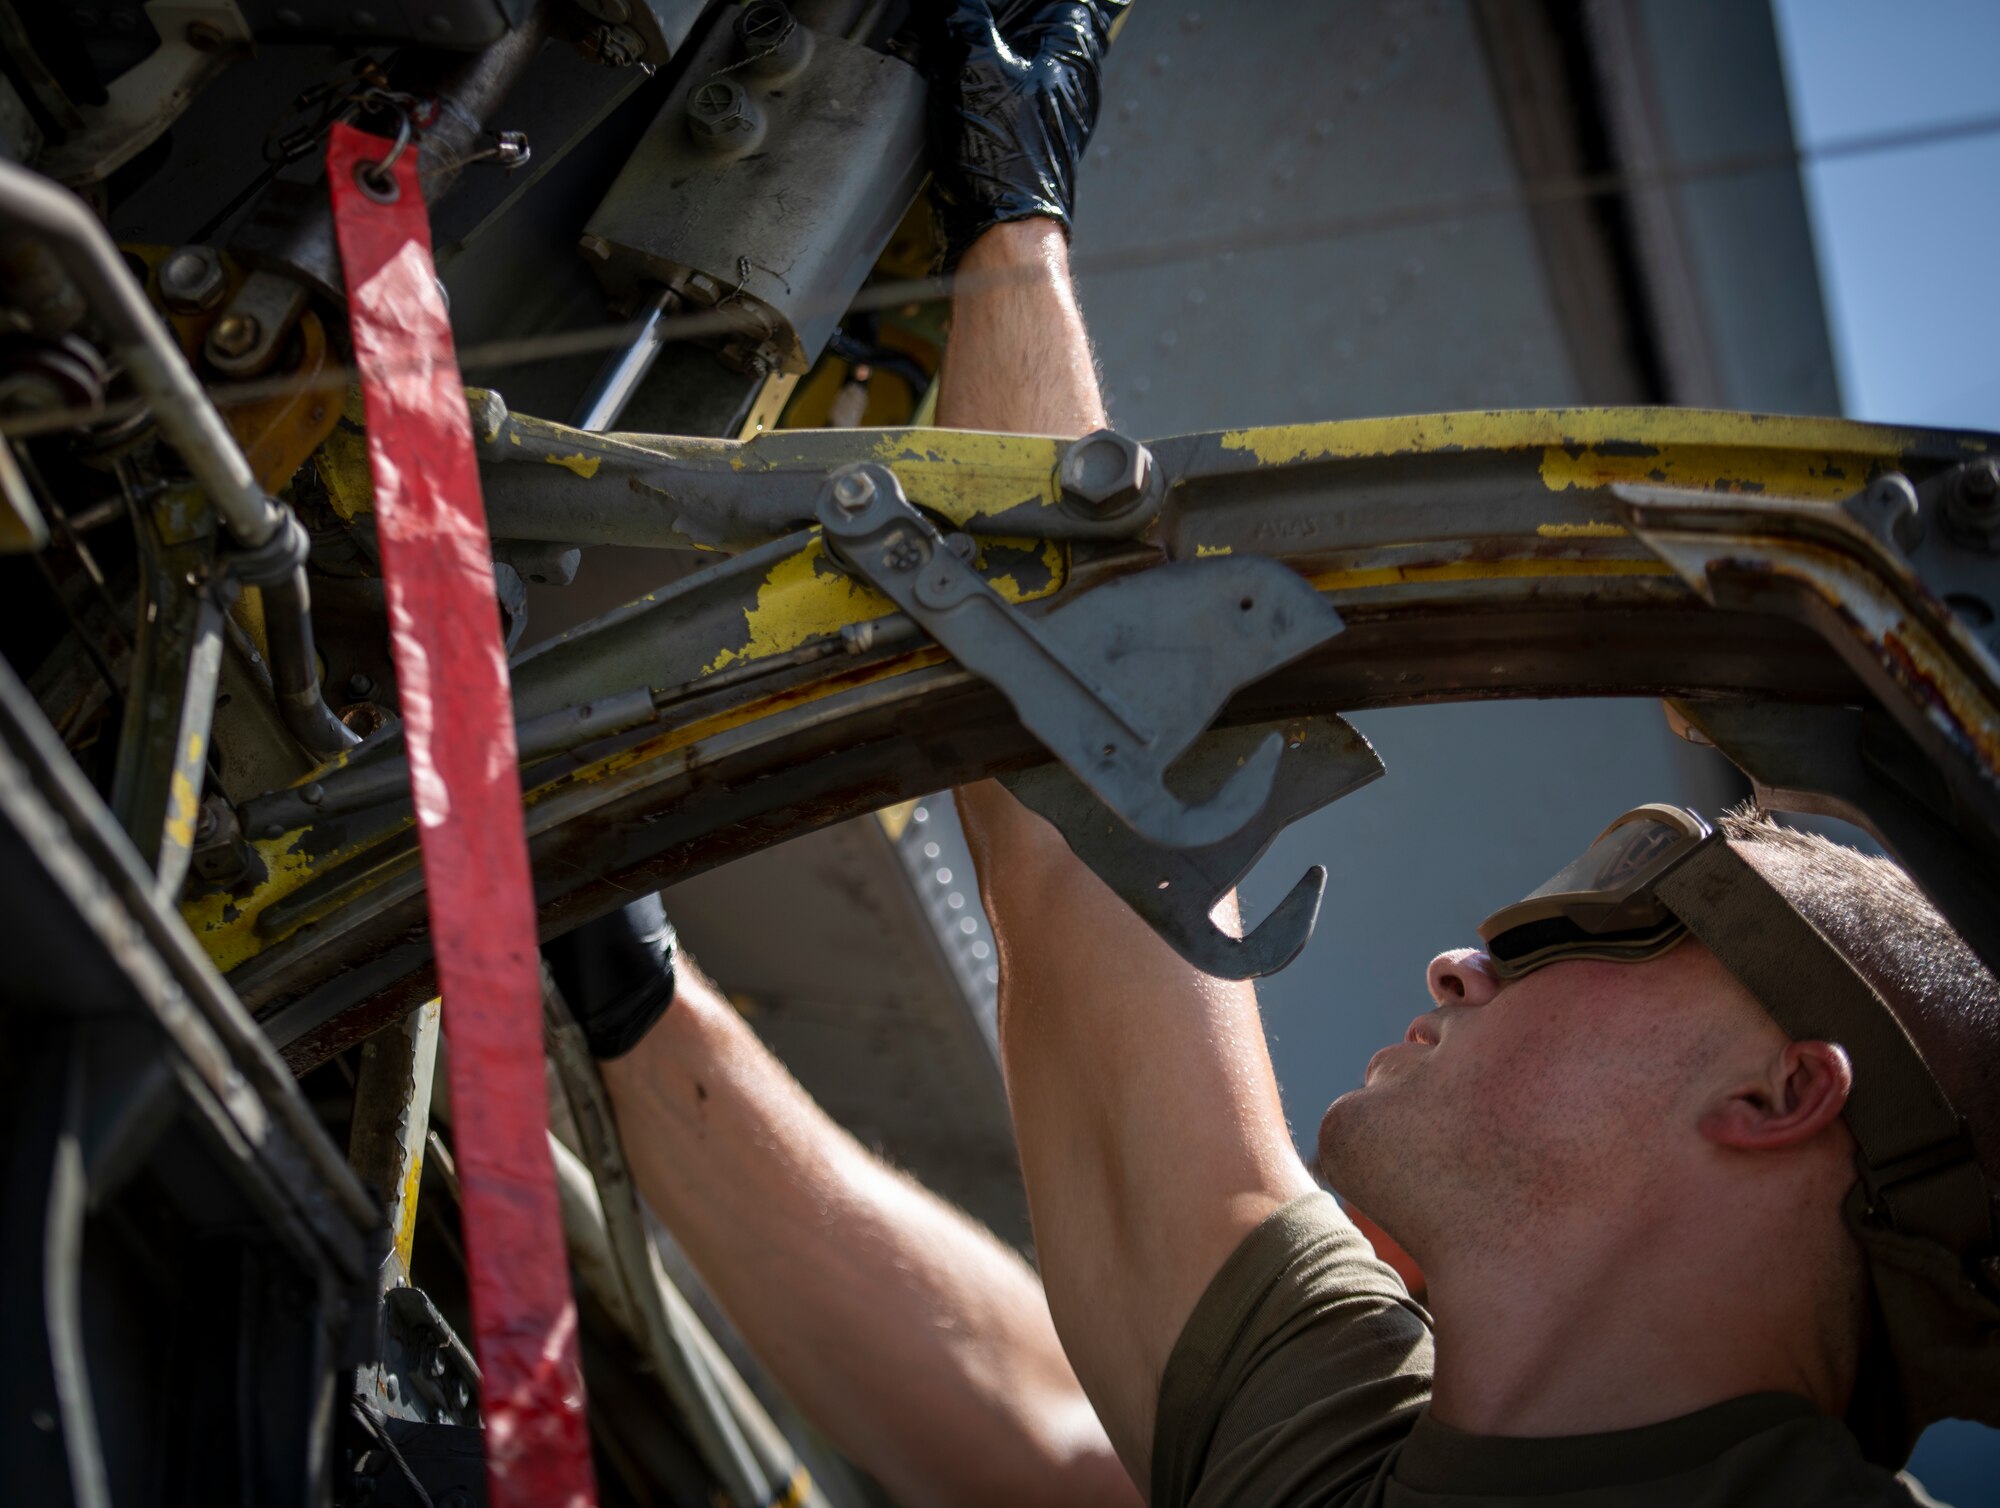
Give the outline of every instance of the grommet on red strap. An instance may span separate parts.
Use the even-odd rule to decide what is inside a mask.
[[[376,517],[446,1035],[476,1351],[481,1373],[490,1508],[584,1508],[594,1502],[573,1300],[548,1137],[539,957],[506,662],[497,619],[491,554],[466,399],[431,249],[415,154],[342,123],[328,137],[328,173],[365,408]]]

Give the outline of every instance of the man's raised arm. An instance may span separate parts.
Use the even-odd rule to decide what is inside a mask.
[[[1179,958],[1072,855],[1057,833],[991,781],[959,792],[959,802],[1000,951],[1000,1039],[1042,1276],[1061,1341],[1127,1469],[1146,1487],[1158,1383],[1181,1328],[1210,1279],[1243,1238],[1282,1202],[1314,1188],[1286,1129],[1252,986],[1207,977]],[[964,255],[937,418],[945,426],[1070,435],[1104,425],[1102,402],[1069,273],[1064,231],[1051,220],[1032,220],[990,229]]]
[[[673,1005],[630,1051],[602,1065],[629,1160],[641,1193],[674,1234],[744,1338],[789,1398],[844,1452],[911,1508],[1039,1505],[1114,1508],[1137,1501],[1062,1354],[1034,1276],[1020,1257],[976,1223],[867,1151],[818,1107],[711,985],[684,961],[675,972]]]

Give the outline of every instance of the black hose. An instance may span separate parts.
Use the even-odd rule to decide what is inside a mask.
[[[342,723],[325,701],[321,688],[310,614],[310,592],[303,566],[297,566],[275,583],[262,587],[270,666],[277,703],[286,727],[307,751],[324,756],[340,753],[359,742],[359,736]]]

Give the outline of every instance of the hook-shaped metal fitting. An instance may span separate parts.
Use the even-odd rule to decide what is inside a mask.
[[[1280,762],[1281,740],[1272,734],[1247,753],[1207,800],[1192,804],[1168,788],[1164,776],[1236,691],[1324,644],[1343,627],[1338,613],[1298,574],[1272,558],[1245,554],[1173,563],[1103,583],[1044,614],[1030,615],[1008,603],[905,497],[894,471],[878,462],[863,462],[833,474],[823,489],[816,515],[833,554],[872,583],[965,666],[1003,691],[1025,727],[1126,823],[1151,842],[1186,849],[1218,844],[1251,824],[1267,800]]]
[[[1265,977],[1293,962],[1312,935],[1325,885],[1326,869],[1313,864],[1265,919],[1239,938],[1222,931],[1210,917],[1214,907],[1262,857],[1277,834],[1299,818],[1378,778],[1384,766],[1364,737],[1342,718],[1328,714],[1279,723],[1214,730],[1204,735],[1175,767],[1173,784],[1191,794],[1216,788],[1254,751],[1275,740],[1284,752],[1269,800],[1248,827],[1223,841],[1204,848],[1167,848],[1144,841],[1061,766],[1050,763],[1000,778],[1017,797],[1056,826],[1074,852],[1179,955],[1209,975],[1233,979]]]

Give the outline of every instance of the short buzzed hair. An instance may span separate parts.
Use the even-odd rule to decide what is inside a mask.
[[[1723,816],[1719,825],[1733,847],[1775,862],[1759,866],[1769,880],[1881,993],[1919,1046],[1939,1084],[1968,1123],[1980,1163],[1989,1177],[2000,1179],[2000,984],[1897,863],[1806,831],[1779,825],[1770,815],[1745,806]]]

